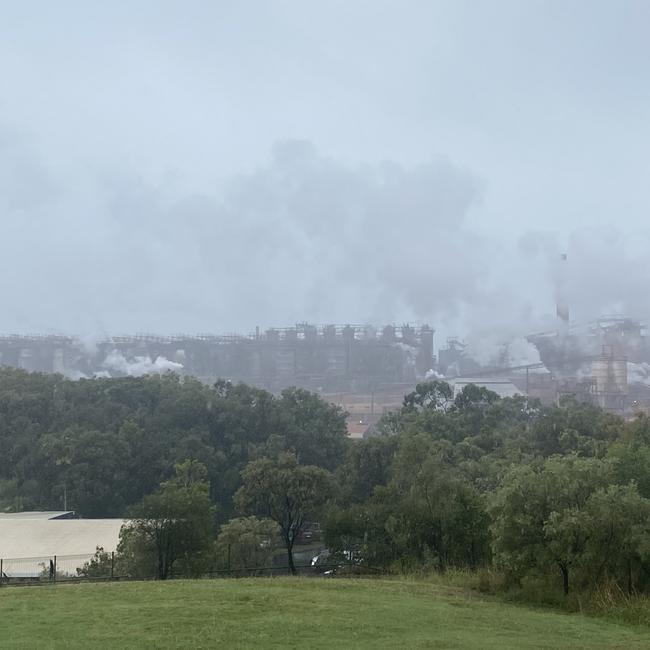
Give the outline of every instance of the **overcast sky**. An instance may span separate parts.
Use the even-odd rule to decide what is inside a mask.
[[[580,321],[614,311],[650,317],[649,217],[650,213],[650,3],[646,1],[481,1],[349,0],[51,2],[0,2],[0,288],[4,296],[0,331],[86,333],[243,331],[306,320],[319,322],[428,321],[443,336],[493,328],[525,331],[549,325],[554,315],[556,260],[561,251],[569,251],[569,297],[573,318]]]

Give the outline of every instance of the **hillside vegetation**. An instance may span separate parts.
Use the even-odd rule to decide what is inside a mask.
[[[606,589],[625,598],[650,592],[650,419],[643,414],[630,421],[568,398],[560,406],[545,406],[521,396],[501,399],[494,393],[471,384],[455,395],[444,381],[419,383],[396,412],[384,416],[369,439],[353,443],[346,438],[345,413],[314,394],[293,388],[276,395],[245,385],[221,381],[212,386],[173,375],[71,381],[64,378],[0,368],[0,510],[57,509],[66,503],[85,517],[127,516],[132,522],[123,532],[115,563],[120,575],[151,578],[200,576],[215,569],[255,569],[268,563],[276,550],[284,551],[288,568],[294,570],[294,545],[318,531],[333,563],[353,564],[357,571],[377,574],[444,573],[451,569],[498,573],[488,590],[507,592],[520,588],[534,599],[553,590],[566,600]],[[109,557],[101,552],[84,571],[88,575],[106,575]]]

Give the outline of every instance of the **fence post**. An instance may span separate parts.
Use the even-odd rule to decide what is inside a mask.
[[[57,566],[57,557],[55,554],[53,562],[54,569],[53,574],[53,581],[56,582]]]
[[[111,560],[110,575],[110,579],[113,580],[114,576],[114,552],[111,552]]]
[[[2,586],[4,579],[3,563],[3,559],[1,557],[0,560],[0,586]]]
[[[228,547],[227,564],[228,570],[228,574],[230,577],[231,573],[231,545],[229,542]]]

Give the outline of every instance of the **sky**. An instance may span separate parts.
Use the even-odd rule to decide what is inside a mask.
[[[112,3],[0,1],[0,289],[4,296],[0,332],[95,334],[233,332],[306,321],[321,323],[425,322],[437,329],[438,345],[447,336],[511,336],[554,326],[559,253],[568,253],[566,295],[574,322],[612,313],[649,318],[650,110],[650,3],[645,1],[435,0],[116,1]]]

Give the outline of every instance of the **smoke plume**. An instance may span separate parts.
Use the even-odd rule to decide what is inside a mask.
[[[644,257],[648,242],[647,233],[623,235],[613,227],[574,230],[567,239],[556,232],[528,231],[503,235],[476,228],[476,214],[490,195],[490,183],[444,157],[409,167],[390,162],[358,166],[344,163],[322,153],[309,141],[289,140],[276,143],[265,165],[231,178],[207,192],[190,192],[171,176],[155,184],[135,174],[93,169],[71,175],[51,168],[33,152],[25,141],[0,137],[0,213],[5,235],[0,282],[7,306],[0,331],[85,333],[90,345],[100,335],[148,330],[161,333],[251,331],[255,326],[288,325],[297,322],[428,322],[438,329],[439,342],[446,335],[467,336],[473,353],[480,359],[492,359],[506,342],[534,330],[554,327],[558,260],[561,252],[568,253],[566,296],[573,320],[586,320],[614,310],[645,318],[650,313],[646,292],[650,276]],[[530,351],[522,350],[514,356],[528,359]]]

